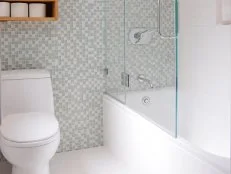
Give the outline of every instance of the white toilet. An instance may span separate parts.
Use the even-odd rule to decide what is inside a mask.
[[[13,166],[12,173],[15,174],[49,174],[49,162],[57,150],[60,140],[60,136],[59,125],[54,113],[53,93],[52,88],[50,74],[44,70],[19,70],[15,71],[3,71],[1,75],[1,114],[0,137],[0,147],[2,152],[5,157]]]

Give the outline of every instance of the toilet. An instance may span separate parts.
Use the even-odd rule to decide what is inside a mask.
[[[49,72],[45,70],[16,70],[12,71],[2,71],[1,78],[1,114],[0,137],[0,149],[4,156],[12,165],[12,174],[49,174],[49,162],[54,155],[58,148],[60,140],[60,131],[58,122],[54,114],[53,91],[52,92],[51,78]]]

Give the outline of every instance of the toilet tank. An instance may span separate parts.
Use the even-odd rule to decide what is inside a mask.
[[[16,70],[12,71],[2,71],[1,78],[1,118],[11,114],[19,113],[36,112],[42,112],[54,114],[54,110],[53,95],[51,80],[50,73],[45,70]]]

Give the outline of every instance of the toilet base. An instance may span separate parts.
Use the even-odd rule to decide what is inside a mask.
[[[28,168],[30,169],[26,168],[22,168],[15,166],[13,166],[12,170],[12,174],[50,174],[49,167],[49,165],[45,165],[47,166],[41,166],[34,168]]]

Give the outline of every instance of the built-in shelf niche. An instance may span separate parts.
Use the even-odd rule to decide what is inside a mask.
[[[0,2],[8,2],[12,3],[16,2],[33,3],[45,3],[46,5],[46,17],[0,17],[0,21],[56,21],[58,18],[58,0],[0,0]]]

